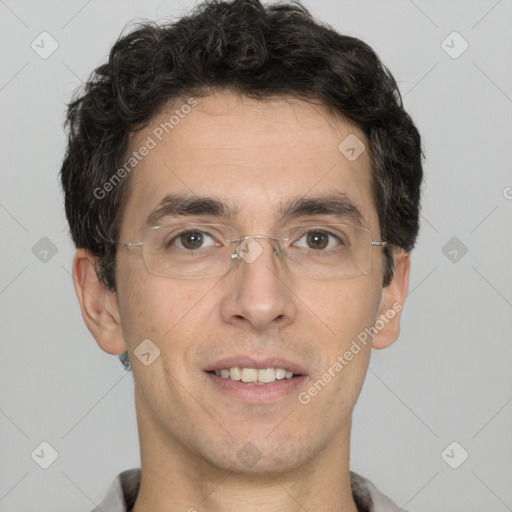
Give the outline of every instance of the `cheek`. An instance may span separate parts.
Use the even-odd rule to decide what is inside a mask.
[[[149,328],[152,324],[152,320],[155,310],[154,297],[149,293],[150,287],[147,278],[140,272],[130,272],[122,270],[118,272],[117,279],[118,298],[120,309],[121,322],[125,331],[125,337],[128,344],[133,350],[134,344],[146,338],[151,338]]]
[[[319,352],[322,352],[321,364],[316,367],[308,386],[298,398],[308,416],[322,418],[322,435],[329,439],[339,429],[339,425],[347,420],[361,391],[370,359],[371,340],[362,341],[358,336],[373,324],[377,313],[380,296],[380,288],[376,286],[374,278],[369,275],[357,279],[340,281],[324,282],[320,292],[314,296],[310,293],[304,300],[307,305],[316,304],[318,309],[312,308],[318,315],[326,327],[322,329],[324,336],[319,336]]]
[[[329,339],[335,340],[328,345],[337,350],[341,349],[352,341],[362,331],[373,324],[377,315],[381,292],[380,288],[376,283],[380,277],[375,275],[369,275],[353,279],[341,280],[322,283],[321,292],[318,287],[313,294],[313,288],[304,288],[300,294],[301,300],[315,313],[328,334]]]
[[[192,330],[194,325],[202,325],[200,321],[195,317],[200,309],[200,300],[209,290],[203,286],[190,286],[190,283],[154,276],[146,272],[125,272],[119,271],[118,297],[120,308],[121,321],[125,332],[125,339],[128,346],[132,351],[143,339],[150,338],[158,347],[172,347],[179,351],[180,340],[186,338],[188,332]]]

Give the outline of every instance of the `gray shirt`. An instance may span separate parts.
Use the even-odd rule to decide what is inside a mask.
[[[120,473],[112,483],[104,499],[92,512],[129,512],[133,507],[139,491],[141,474],[140,468],[134,468]],[[387,497],[378,491],[378,489],[368,480],[354,472],[350,472],[351,486],[353,497],[359,512],[407,512],[396,505]]]

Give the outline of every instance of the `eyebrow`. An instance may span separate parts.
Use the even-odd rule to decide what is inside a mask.
[[[354,203],[344,194],[340,192],[324,195],[292,198],[280,207],[277,213],[281,220],[285,221],[307,216],[330,215],[343,222],[348,220],[360,226],[364,225],[363,215]],[[162,199],[157,206],[147,217],[144,223],[143,228],[155,226],[165,217],[180,216],[195,216],[202,215],[231,220],[236,217],[237,211],[230,205],[214,197],[195,196],[180,194],[169,194]]]

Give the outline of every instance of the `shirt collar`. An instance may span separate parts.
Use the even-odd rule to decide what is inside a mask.
[[[141,472],[141,468],[133,468],[120,473],[112,483],[104,499],[92,512],[130,512],[134,505],[140,488]],[[393,512],[406,511],[397,507],[391,500],[381,493],[378,490],[369,480],[351,471],[350,474],[351,488],[354,500],[359,512]]]

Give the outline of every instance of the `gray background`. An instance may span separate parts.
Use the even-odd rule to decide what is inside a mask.
[[[371,44],[397,78],[407,107],[422,133],[427,159],[421,234],[413,258],[411,282],[399,341],[387,350],[373,352],[369,373],[354,418],[351,465],[402,506],[417,512],[437,511],[496,512],[512,510],[512,269],[512,174],[511,170],[512,124],[512,4],[511,0],[449,1],[406,0],[366,1],[311,0],[305,4],[322,20]],[[0,363],[0,511],[47,512],[57,510],[87,511],[100,501],[117,472],[140,465],[131,375],[125,372],[117,358],[101,352],[83,323],[70,276],[73,247],[68,233],[57,176],[65,147],[62,125],[65,108],[73,90],[101,63],[128,20],[180,15],[191,2],[134,0],[44,1],[0,0],[0,65],[1,157],[0,219],[2,234],[0,297],[2,344]],[[43,60],[30,46],[46,30],[60,45],[52,55]],[[46,440],[60,455],[47,470],[39,466],[51,452],[37,447]],[[445,39],[455,30],[470,45],[458,58],[464,42],[457,36]],[[466,450],[470,457],[455,470],[462,460]]]

